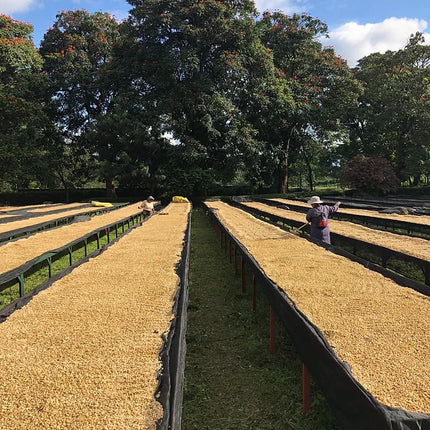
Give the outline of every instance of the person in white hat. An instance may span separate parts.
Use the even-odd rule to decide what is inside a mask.
[[[148,198],[141,203],[138,207],[143,209],[143,213],[145,216],[149,216],[150,214],[158,212],[154,209],[154,204],[159,203],[157,202],[156,202],[154,197],[153,196],[149,196]]]
[[[325,205],[323,201],[317,196],[312,196],[307,203],[313,207],[307,212],[306,219],[311,225],[310,236],[325,243],[329,244],[331,243],[330,234],[330,229],[328,219],[330,215],[337,211],[342,202],[339,201],[334,204],[336,205]]]

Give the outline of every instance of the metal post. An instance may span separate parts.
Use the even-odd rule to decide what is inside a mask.
[[[20,297],[23,297],[25,293],[24,282],[25,284],[24,278],[24,274],[20,274],[17,279],[18,279],[19,287],[19,293]]]
[[[269,321],[270,327],[270,354],[274,354],[275,352],[275,316],[276,316],[275,312],[271,306],[270,307],[270,318],[269,316],[270,323]]]
[[[310,406],[311,402],[310,397],[311,394],[310,375],[309,371],[303,362],[302,365],[302,393],[303,407],[303,411],[304,415],[308,414],[310,410]]]

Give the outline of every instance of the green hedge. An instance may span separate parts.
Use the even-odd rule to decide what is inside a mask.
[[[93,200],[119,202],[144,200],[149,195],[149,191],[145,189],[136,190],[122,189],[124,190],[117,189],[117,194],[116,198],[108,197],[105,188],[93,188],[89,189],[75,189],[67,191],[63,189],[47,190],[21,190],[17,192],[8,192],[0,193],[0,205],[30,205],[41,204],[45,202],[54,203],[61,203],[84,202]]]

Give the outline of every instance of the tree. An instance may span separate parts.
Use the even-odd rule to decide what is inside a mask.
[[[320,141],[330,132],[338,132],[341,128],[345,109],[354,103],[360,92],[360,85],[343,59],[335,55],[332,48],[324,48],[317,39],[326,35],[328,27],[319,20],[305,14],[288,16],[280,12],[265,12],[259,23],[262,40],[265,46],[273,51],[274,63],[284,81],[286,81],[293,100],[282,109],[269,110],[278,114],[265,117],[264,129],[270,131],[263,136],[273,154],[278,154],[274,161],[278,170],[278,191],[285,193],[288,187],[288,171],[293,156],[297,157],[301,153],[310,155],[304,149],[310,140],[316,142]],[[279,101],[273,101],[279,106]],[[285,82],[282,87],[286,87]],[[309,159],[307,165],[310,166]]]
[[[33,29],[30,24],[17,21],[5,15],[0,15],[0,166],[2,186],[14,189],[28,186],[33,181],[46,182],[50,181],[46,167],[46,152],[44,148],[45,142],[53,136],[54,130],[47,111],[49,103],[49,95],[46,91],[47,85],[47,77],[40,72],[42,61],[32,41],[31,36]]]
[[[249,82],[257,76],[263,76],[269,73],[260,54],[261,48],[253,18],[256,11],[251,0],[228,1],[204,0],[192,2],[181,0],[177,1],[129,0],[134,7],[131,11],[130,32],[136,41],[129,52],[137,52],[137,57],[126,53],[129,67],[133,72],[133,85],[145,101],[143,109],[152,110],[166,131],[171,132],[187,156],[188,164],[192,162],[191,168],[211,170],[218,173],[218,180],[231,181],[244,158],[255,149],[255,132],[242,110],[249,88]]]
[[[83,10],[74,11],[64,11],[57,15],[57,19],[52,28],[48,30],[41,44],[40,51],[45,61],[44,68],[51,78],[57,111],[57,122],[64,136],[64,146],[60,156],[69,156],[70,164],[75,160],[81,163],[89,159],[90,154],[96,153],[100,163],[107,163],[117,157],[118,149],[115,145],[111,146],[112,140],[105,142],[101,133],[98,141],[92,132],[99,122],[114,109],[117,91],[105,76],[110,72],[109,65],[112,58],[112,48],[120,36],[119,23],[107,13],[98,12],[91,14]],[[102,174],[108,193],[113,189],[114,173],[105,169]],[[87,136],[91,129],[92,141],[90,147]]]
[[[88,135],[88,142],[96,144],[100,141],[104,141],[104,146],[98,145],[102,172],[110,173],[115,176],[122,187],[147,188],[151,194],[155,194],[164,178],[163,169],[168,162],[170,144],[168,138],[164,136],[157,121],[151,121],[152,115],[147,117],[144,112],[134,111],[133,106],[133,99],[129,99],[126,103],[119,103],[117,108],[99,120]],[[114,158],[112,148],[116,148]]]
[[[359,99],[358,107],[351,114],[351,143],[345,149],[346,155],[359,152],[365,155],[383,157],[392,161],[397,175],[402,181],[412,177],[414,182],[418,183],[421,175],[425,174],[429,156],[430,126],[430,46],[424,44],[423,34],[418,33],[411,37],[405,48],[396,52],[388,51],[384,54],[376,53],[360,59],[355,72],[357,77],[362,81],[365,91]]]
[[[352,158],[345,166],[341,175],[343,184],[367,193],[386,194],[396,191],[399,185],[399,181],[389,161],[379,157],[373,158],[364,156],[359,154]]]
[[[20,75],[35,71],[40,69],[42,62],[32,41],[31,36],[33,29],[31,24],[20,22],[2,14],[0,17],[0,77],[2,84],[9,83],[13,83]]]

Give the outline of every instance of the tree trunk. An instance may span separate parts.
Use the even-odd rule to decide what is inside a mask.
[[[312,191],[314,190],[313,181],[313,173],[311,165],[309,163],[308,168],[308,177],[310,189]]]
[[[308,179],[310,190],[312,191],[314,190],[313,181],[313,172],[310,160],[309,161],[309,157],[307,157],[306,152],[303,150],[302,152],[305,163],[307,167],[308,173]]]
[[[106,186],[106,196],[108,199],[112,199],[115,200],[117,196],[114,182],[113,178],[106,178],[106,182],[105,180]]]
[[[302,191],[302,168],[300,164],[299,173],[299,190]]]
[[[283,160],[282,161],[280,166],[279,177],[278,192],[284,194],[286,194],[288,190],[288,176],[289,172],[288,159],[288,152],[286,152]]]
[[[289,154],[292,136],[293,134],[294,128],[292,128],[289,133],[285,146],[283,150],[283,156],[279,167],[279,173],[278,192],[283,194],[287,193],[288,189],[289,181]]]
[[[412,185],[414,186],[418,186],[420,184],[421,180],[420,176],[418,175],[412,177]]]
[[[406,165],[405,160],[407,159],[407,155],[408,149],[405,144],[407,140],[407,133],[403,133],[401,136],[397,136],[397,140],[395,154],[394,158],[395,168],[395,172],[397,176],[400,180],[404,180],[405,176],[404,174]],[[411,180],[412,183],[412,179]]]
[[[68,185],[68,183],[65,178],[62,171],[60,170],[56,170],[56,172],[65,190],[65,197],[67,205],[69,202],[70,204],[70,188]]]

